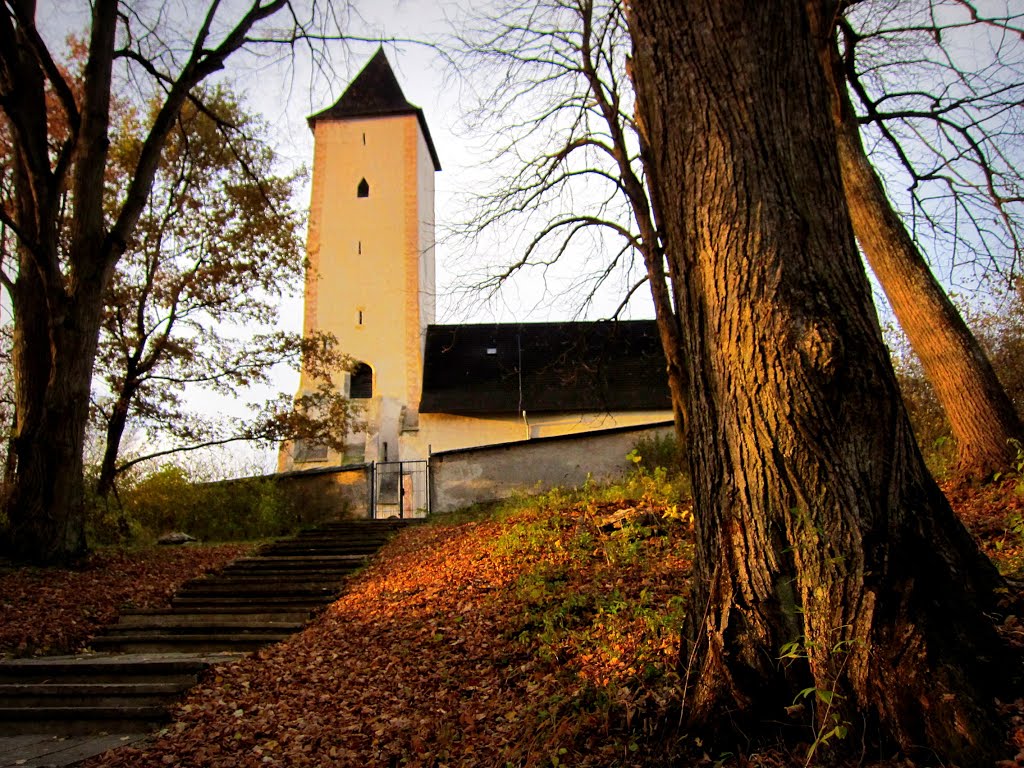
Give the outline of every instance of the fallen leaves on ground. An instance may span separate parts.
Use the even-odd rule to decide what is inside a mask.
[[[514,513],[407,529],[350,583],[346,594],[301,633],[238,662],[211,670],[174,712],[174,722],[141,747],[125,747],[87,762],[88,768],[275,766],[635,766],[667,764],[679,737],[661,730],[678,721],[677,635],[671,628],[687,601],[691,534],[686,510],[615,501],[582,503],[577,501],[554,508],[524,508]],[[1005,569],[1021,543],[1011,527],[1017,497],[1008,484],[980,500],[971,495],[953,500],[967,509],[963,517]],[[796,755],[770,750],[743,757],[701,753],[693,736],[688,739],[685,765],[784,768],[804,764]],[[1006,704],[1011,743],[1024,743],[1024,701]],[[907,760],[869,763],[880,768],[914,768]]]
[[[1016,475],[983,486],[977,487],[961,483],[947,483],[942,486],[947,497],[961,519],[979,542],[983,551],[999,566],[1004,575],[1017,579],[1024,579],[1024,478]]]
[[[685,594],[689,570],[689,527],[680,522],[657,527],[632,526],[604,535],[594,522],[600,508],[580,506],[555,515],[543,510],[525,511],[512,519],[472,521],[450,526],[430,525],[408,529],[350,584],[347,593],[302,633],[238,663],[217,668],[176,710],[176,722],[147,748],[118,750],[99,759],[93,766],[432,765],[610,765],[629,761],[644,748],[635,737],[636,728],[657,731],[674,697],[678,635],[665,619]]]
[[[29,655],[72,653],[82,649],[101,627],[114,622],[123,607],[153,608],[166,606],[171,596],[182,582],[219,568],[253,549],[250,544],[224,544],[174,548],[160,547],[126,551],[107,550],[94,553],[78,569],[38,568],[16,568],[0,577],[0,654]]]

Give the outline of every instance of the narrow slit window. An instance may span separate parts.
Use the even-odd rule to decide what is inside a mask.
[[[367,198],[369,195],[369,184],[364,177],[359,183],[357,189],[357,197],[362,198]]]
[[[357,241],[357,252],[360,256],[362,254],[361,241]]]

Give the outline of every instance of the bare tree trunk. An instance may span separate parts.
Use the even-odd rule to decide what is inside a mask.
[[[104,452],[96,485],[96,492],[99,497],[106,498],[114,486],[114,482],[117,472],[117,460],[120,453],[120,447],[128,419],[129,407],[137,389],[126,384],[117,397],[113,405],[111,414],[106,424],[106,434]]]
[[[822,49],[832,100],[832,109],[846,199],[857,239],[942,406],[958,444],[958,474],[967,479],[984,480],[1007,468],[1016,453],[1010,440],[1020,440],[1024,433],[1019,417],[985,353],[931,271],[898,214],[893,210],[884,188],[867,157],[842,72],[842,63],[830,29],[823,39],[829,42]]]
[[[846,749],[859,754],[862,739],[934,750],[940,758],[981,766],[996,753],[1000,739],[992,707],[1005,653],[988,615],[1002,581],[953,513],[926,470],[913,437],[878,324],[844,200],[826,89],[802,0],[687,0],[632,0],[630,15],[637,104],[678,299],[688,388],[688,450],[695,497],[697,568],[689,634],[685,714],[690,721],[731,733],[775,730],[800,692],[811,688],[805,720],[816,739],[838,725],[850,731]]]

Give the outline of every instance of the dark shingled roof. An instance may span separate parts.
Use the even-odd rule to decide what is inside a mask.
[[[412,114],[417,116],[432,159],[435,171],[441,171],[441,166],[422,109],[410,104],[406,99],[384,52],[382,46],[360,72],[333,106],[309,117],[308,121],[311,127],[320,119],[343,120],[347,119]]]
[[[502,324],[432,325],[427,328],[421,413],[532,413],[569,411],[598,412],[633,410],[670,410],[671,404],[667,381],[666,363],[654,320]]]

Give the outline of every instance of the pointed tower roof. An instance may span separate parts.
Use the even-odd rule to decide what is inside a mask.
[[[340,120],[412,114],[416,115],[428,147],[436,172],[442,169],[422,109],[411,104],[407,100],[381,46],[333,106],[309,117],[308,122],[312,128],[318,120]]]

